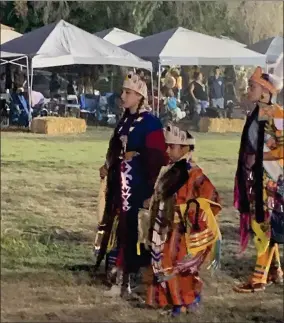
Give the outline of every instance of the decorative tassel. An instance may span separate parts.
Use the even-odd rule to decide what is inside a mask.
[[[210,261],[211,259],[210,265],[206,268],[209,269],[215,270],[220,269],[221,259],[221,240],[218,239],[215,243],[211,251],[211,252]]]
[[[249,239],[250,223],[250,215],[246,213],[240,215],[240,243],[241,249],[240,253],[242,254],[245,251],[248,244]]]
[[[118,216],[115,216],[115,218],[113,224],[112,229],[108,243],[107,249],[107,253],[108,253],[113,249],[114,249],[116,243],[117,235],[117,230],[119,221]]]
[[[238,210],[240,206],[239,202],[240,200],[240,196],[239,191],[237,178],[235,178],[234,194],[234,205],[235,209],[237,209]]]
[[[139,255],[140,257],[141,253],[140,244],[138,241],[136,248],[137,248],[137,255]]]

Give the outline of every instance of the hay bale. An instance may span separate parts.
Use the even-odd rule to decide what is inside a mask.
[[[227,132],[230,132],[241,133],[243,130],[244,125],[246,120],[242,119],[230,119],[230,121],[228,125],[228,128]]]
[[[245,120],[237,119],[227,119],[215,118],[211,118],[205,117],[207,118],[201,118],[199,124],[199,131],[202,132],[222,133],[231,132],[238,133],[242,132],[244,126]]]
[[[223,133],[225,132],[224,125],[224,119],[215,118],[211,118],[205,117],[206,118],[201,118],[199,124],[199,131],[202,132],[212,132]]]
[[[50,135],[58,134],[81,133],[87,132],[86,131],[86,122],[84,119],[74,118],[49,117],[39,117],[33,119],[31,125],[31,132],[35,133],[44,134],[52,134]]]

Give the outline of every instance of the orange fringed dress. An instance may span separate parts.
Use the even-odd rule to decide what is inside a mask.
[[[149,271],[151,279],[147,279],[148,283],[146,303],[151,306],[156,307],[164,307],[168,305],[175,306],[187,306],[195,302],[200,295],[202,287],[202,282],[198,274],[198,267],[192,274],[184,273],[178,273],[173,276],[162,284],[156,278],[151,267]],[[188,173],[189,177],[188,181],[177,191],[175,200],[177,206],[185,203],[189,200],[201,197],[219,203],[219,196],[209,179],[205,176],[200,168],[193,164]],[[186,238],[183,224],[176,219],[175,217],[163,248],[161,263],[163,269],[171,271],[179,262],[181,262],[188,253],[187,250]],[[203,237],[199,235],[199,242],[203,243],[200,239],[206,238],[206,232],[207,222],[205,216],[200,216],[198,222],[199,228],[202,232]],[[189,223],[194,223],[194,212],[188,211]],[[203,263],[211,248],[206,248],[203,253],[203,257],[201,260]],[[220,211],[220,207],[212,207],[214,216]],[[200,260],[198,266],[200,265]]]

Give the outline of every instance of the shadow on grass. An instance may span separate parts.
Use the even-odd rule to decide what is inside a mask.
[[[44,244],[46,243],[55,242],[63,242],[80,244],[83,243],[90,243],[91,239],[90,235],[88,235],[82,231],[69,231],[62,228],[50,228],[50,231],[44,232],[43,233],[39,235],[38,241]]]
[[[55,162],[53,161],[35,161],[29,160],[25,161],[1,160],[1,167],[23,169],[33,169],[33,171],[37,172],[41,172],[46,168],[50,169],[50,168],[55,170],[58,171],[58,169],[62,168],[67,169],[74,169],[78,170],[78,166],[86,167],[90,167],[89,163],[80,162],[76,162],[68,163],[64,160],[60,160]]]
[[[221,270],[225,273],[230,277],[234,279],[246,279],[252,272],[255,264],[256,256],[253,246],[250,243],[244,254],[240,255],[240,246],[239,239],[240,241],[239,231],[239,227],[235,224],[227,221],[221,225],[222,241],[222,249]]]
[[[239,234],[239,227],[233,223],[225,221],[221,223],[220,228],[222,235],[223,240],[227,241],[225,242],[231,245],[232,244],[239,244],[240,237]]]
[[[69,244],[78,245],[87,245],[85,244],[91,245],[94,237],[93,233],[89,233],[89,234],[84,231],[79,231],[67,230],[61,227],[50,227],[48,228],[28,225],[23,231],[19,237],[17,237],[19,241],[23,239],[24,240],[31,243],[36,242],[47,246],[53,243],[63,243],[67,245]]]
[[[77,141],[87,142],[102,141],[106,141],[111,135],[114,129],[109,127],[104,127],[88,126],[87,129],[86,133],[79,134],[75,134],[49,135],[41,135],[30,133],[22,134],[21,139],[24,140],[30,141],[51,142],[65,142],[65,143]]]
[[[212,303],[208,302],[200,307],[202,309],[187,316],[182,316],[174,318],[159,315],[160,311],[156,310],[132,308],[127,304],[119,300],[103,301],[96,306],[92,306],[88,308],[81,307],[75,302],[63,308],[51,308],[47,311],[43,312],[31,312],[25,313],[25,320],[32,321],[42,322],[47,320],[51,322],[57,322],[62,321],[69,322],[73,321],[80,322],[94,322],[95,319],[98,322],[147,322],[185,322],[208,323],[213,322],[218,323],[222,322],[235,323],[245,322],[250,323],[283,323],[282,312],[278,310],[276,306],[270,307],[266,305],[259,307],[258,302],[241,302],[228,306],[226,299],[222,299]],[[20,313],[12,314],[8,317],[14,321]]]
[[[16,271],[4,271],[1,276],[1,279],[6,282],[14,282],[18,281],[25,282],[32,282],[35,286],[49,283],[47,284],[50,286],[77,285],[98,286],[102,287],[105,286],[109,286],[104,270],[104,264],[102,264],[100,268],[96,268],[94,263],[67,264],[63,265],[56,263],[49,262],[44,265],[40,263],[32,263],[28,261],[24,261],[21,268]]]

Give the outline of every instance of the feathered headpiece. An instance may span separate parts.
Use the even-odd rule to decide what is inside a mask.
[[[188,133],[185,131],[180,130],[179,128],[170,124],[164,129],[165,140],[166,144],[171,144],[184,145],[186,146],[191,145],[195,145],[195,139],[193,138],[188,138]]]
[[[277,91],[278,92],[280,92],[282,90],[283,86],[283,52],[280,57],[277,60],[275,64],[269,66],[272,68],[273,68],[273,74],[269,74],[269,79],[272,84],[273,84]]]
[[[273,74],[267,74],[263,73],[261,67],[257,67],[255,71],[251,77],[250,80],[255,82],[259,84],[263,87],[267,89],[271,94],[276,94],[280,92],[282,90],[283,86],[283,52],[282,54],[278,59],[276,63],[270,66],[274,69],[274,70]]]
[[[147,86],[145,82],[140,78],[140,76],[132,72],[129,72],[126,77],[123,84],[123,88],[129,89],[134,91],[140,94],[145,98],[143,99],[147,99],[148,95]]]

